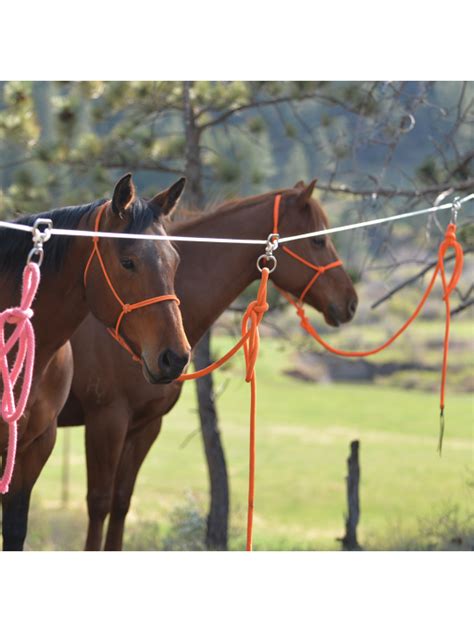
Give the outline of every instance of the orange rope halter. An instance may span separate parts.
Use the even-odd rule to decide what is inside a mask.
[[[118,343],[131,354],[133,359],[138,362],[141,361],[122,337],[119,332],[120,326],[125,315],[135,310],[157,303],[170,300],[175,301],[180,304],[178,297],[174,295],[164,295],[143,300],[136,303],[130,304],[124,302],[116,291],[108,274],[102,257],[99,248],[99,237],[93,237],[93,248],[84,270],[84,287],[86,287],[88,272],[94,256],[97,256],[99,262],[106,281],[112,293],[121,307],[121,311],[116,322],[115,329],[107,328],[107,330]],[[99,232],[100,222],[103,214],[110,202],[106,202],[99,210],[95,222],[94,230]]]
[[[342,266],[342,261],[338,260],[324,266],[318,266],[308,261],[296,253],[286,246],[282,246],[282,250],[284,251],[292,257],[311,269],[316,271],[316,273],[311,279],[302,292],[298,299],[298,303],[302,303],[307,293],[319,277],[322,274],[331,269]],[[274,202],[273,218],[274,224],[274,234],[278,235],[279,214],[279,210],[281,198],[281,194],[276,194]]]
[[[445,390],[448,356],[450,320],[450,295],[456,286],[462,273],[463,261],[463,250],[456,238],[456,226],[453,222],[447,226],[444,238],[440,245],[438,253],[438,261],[431,279],[418,305],[413,313],[397,332],[390,337],[385,343],[373,349],[366,351],[348,351],[337,349],[325,342],[309,321],[304,309],[302,301],[309,288],[318,277],[318,273],[296,301],[287,293],[277,287],[278,291],[294,306],[300,319],[301,327],[326,349],[331,353],[346,357],[364,357],[376,354],[390,346],[408,327],[418,316],[433,288],[436,278],[440,273],[443,290],[443,299],[445,302],[446,314],[443,358],[440,391],[440,432],[438,449],[441,454],[444,429]],[[452,247],[455,251],[455,260],[453,273],[449,282],[447,284],[444,263],[445,252]],[[286,252],[310,267],[317,268],[294,253],[283,247]],[[324,271],[336,265],[330,264],[324,267]],[[340,260],[336,264],[341,265]]]

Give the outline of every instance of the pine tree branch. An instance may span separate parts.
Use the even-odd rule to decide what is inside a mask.
[[[292,96],[278,97],[271,99],[255,100],[227,110],[206,123],[203,124],[198,128],[202,131],[208,128],[223,122],[235,114],[254,108],[269,106],[290,102],[307,100],[312,98],[316,98],[316,93],[312,93],[298,96]]]
[[[154,161],[138,161],[134,162],[129,159],[125,160],[101,158],[101,166],[102,166],[108,169],[123,169],[133,171],[137,171],[141,170],[146,171],[161,171],[165,173],[175,174],[180,176],[184,175],[184,168],[182,169],[174,168],[160,162]],[[61,160],[61,164],[63,164],[74,167],[80,167],[89,168],[90,164],[80,160],[67,159]]]

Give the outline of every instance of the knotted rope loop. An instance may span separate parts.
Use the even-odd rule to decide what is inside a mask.
[[[4,471],[0,483],[0,494],[8,493],[15,462],[17,442],[17,423],[23,414],[26,406],[32,383],[35,353],[35,337],[31,320],[33,313],[31,306],[36,294],[40,279],[39,264],[30,261],[25,267],[23,274],[22,294],[19,307],[9,308],[0,313],[0,371],[2,383],[1,414],[4,421],[8,424],[9,430],[6,460]],[[17,402],[15,401],[14,390],[21,374],[23,378]],[[16,356],[10,369],[8,356],[14,349],[15,345],[18,345]],[[13,332],[6,339],[5,328],[6,324],[15,326]]]
[[[442,273],[442,280],[444,273],[444,258],[447,251],[450,248],[454,249],[455,253],[455,258],[453,272],[450,279],[445,288],[443,282],[444,296],[444,301],[450,295],[458,283],[463,270],[464,254],[462,248],[456,237],[456,224],[450,223],[446,230],[445,237],[439,248],[438,255],[438,264]]]
[[[125,315],[137,309],[161,302],[166,301],[174,301],[180,304],[178,297],[174,295],[164,295],[147,299],[131,304],[126,303],[123,301],[113,285],[107,270],[99,248],[99,236],[93,236],[93,248],[85,267],[83,276],[85,288],[87,285],[87,279],[89,270],[94,257],[97,257],[106,282],[108,286],[121,308],[121,312],[117,318],[115,328],[108,328],[107,330],[112,336],[132,357],[134,361],[141,362],[140,358],[131,348],[125,340],[120,334],[120,326]],[[100,221],[105,210],[111,203],[107,202],[101,206],[97,214],[94,228],[95,232],[99,232],[100,228]]]
[[[246,381],[249,382],[255,377],[255,366],[258,356],[260,340],[259,327],[265,313],[269,308],[267,300],[267,292],[268,278],[271,271],[267,268],[263,268],[261,281],[256,299],[249,304],[242,320],[242,338],[249,332],[249,335],[245,342],[243,347],[246,365]]]

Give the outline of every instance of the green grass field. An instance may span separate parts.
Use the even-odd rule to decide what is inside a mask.
[[[469,521],[473,514],[473,396],[450,391],[448,377],[445,439],[442,458],[437,454],[438,427],[438,374],[433,374],[434,392],[422,392],[372,384],[319,385],[289,378],[282,372],[294,366],[295,354],[292,344],[265,337],[262,341],[258,369],[258,405],[256,503],[254,542],[256,549],[339,549],[337,538],[343,534],[346,461],[351,439],[361,440],[361,518],[358,538],[365,548],[394,548],[397,542],[417,532],[420,521],[453,513],[460,522]],[[201,529],[207,501],[207,477],[199,433],[193,385],[187,384],[180,402],[170,414],[141,471],[128,520],[126,548],[160,548],[173,530],[177,515],[186,516]],[[28,540],[29,548],[81,549],[86,525],[83,428],[68,430],[71,442],[69,504],[61,509],[62,450],[66,432],[60,429],[57,444],[35,490]],[[247,484],[249,387],[242,378],[243,360],[239,355],[227,370],[215,374],[221,428],[231,483],[231,548],[242,549],[244,541]],[[442,328],[426,322],[417,335],[442,336]],[[216,354],[230,346],[230,339],[223,336],[215,339]],[[472,338],[472,327],[463,325],[457,331],[458,340]]]

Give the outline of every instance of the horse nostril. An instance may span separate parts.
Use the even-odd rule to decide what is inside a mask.
[[[159,367],[165,376],[179,376],[189,361],[189,353],[180,356],[171,349],[167,349],[159,355],[158,362]]]
[[[352,318],[355,314],[357,309],[358,301],[356,297],[349,302],[348,309],[349,316]]]
[[[171,366],[170,350],[168,349],[164,351],[159,355],[158,363],[161,370],[166,373],[168,372]]]

